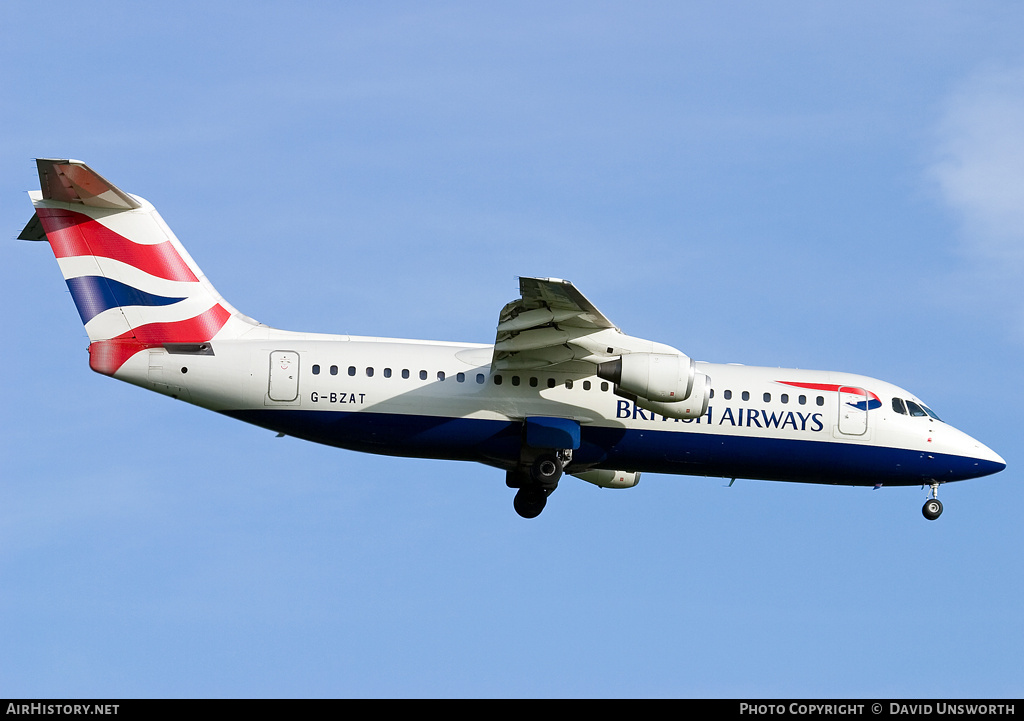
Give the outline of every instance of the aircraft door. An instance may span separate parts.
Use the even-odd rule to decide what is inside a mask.
[[[273,351],[270,355],[269,387],[268,392],[271,401],[293,401],[297,399],[298,393],[299,357],[297,353],[292,351]]]
[[[868,431],[868,394],[864,389],[846,386],[842,386],[838,392],[838,410],[839,414],[838,423],[839,432],[845,435],[862,436]]]

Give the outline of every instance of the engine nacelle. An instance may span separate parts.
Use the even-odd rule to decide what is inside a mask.
[[[618,489],[635,487],[639,482],[640,476],[640,472],[635,472],[615,471],[603,469],[599,469],[571,475],[603,488],[611,488]]]
[[[695,373],[693,386],[689,397],[680,402],[670,403],[662,403],[637,396],[631,400],[639,407],[667,417],[686,420],[699,418],[706,414],[710,400],[711,383],[709,376],[703,373]]]
[[[647,400],[663,403],[674,403],[688,399],[693,388],[695,375],[695,363],[690,357],[680,354],[640,353],[630,353],[623,355],[616,360],[598,364],[597,374],[600,378],[614,382],[621,390]]]

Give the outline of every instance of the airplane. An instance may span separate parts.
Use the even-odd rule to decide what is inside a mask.
[[[41,190],[29,192],[35,212],[18,239],[49,242],[89,337],[89,367],[97,372],[285,435],[355,451],[396,456],[473,461],[505,471],[506,485],[515,491],[514,510],[525,519],[539,516],[564,473],[603,488],[635,488],[643,473],[653,473],[875,487],[919,485],[930,489],[921,513],[930,521],[940,517],[939,485],[999,473],[1006,461],[982,443],[944,422],[918,397],[890,383],[856,374],[698,362],[670,345],[625,335],[568,280],[520,277],[520,296],[501,308],[493,344],[444,342],[296,332],[271,328],[239,312],[218,293],[148,200],[122,191],[78,159],[36,159]]]

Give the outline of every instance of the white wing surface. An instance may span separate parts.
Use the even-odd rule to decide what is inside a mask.
[[[630,353],[656,353],[683,355],[680,351],[666,345],[626,335],[599,310],[569,281],[553,278],[522,278],[520,282],[520,298],[507,304],[500,313],[492,363],[495,370],[540,369],[570,363],[600,364]],[[586,371],[584,366],[564,369]]]
[[[491,365],[495,371],[555,369],[569,373],[595,374],[614,383],[616,394],[633,400],[642,407],[672,417],[689,419],[706,413],[711,383],[705,374],[697,372],[693,360],[672,346],[626,335],[568,281],[551,278],[520,278],[520,298],[507,304],[501,311]]]

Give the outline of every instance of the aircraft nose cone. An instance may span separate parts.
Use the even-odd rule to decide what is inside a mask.
[[[988,454],[982,458],[983,461],[991,465],[992,470],[989,473],[993,473],[1001,471],[1006,468],[1006,462],[1001,456],[982,444],[981,447],[982,450]]]
[[[1006,466],[1005,460],[998,454],[988,447],[972,438],[971,441],[972,448],[969,454],[974,463],[975,469],[975,477],[990,475],[1004,470]]]
[[[947,425],[936,427],[933,438],[935,449],[949,458],[949,479],[963,480],[985,476],[1000,472],[1005,469],[1006,463],[1003,458],[985,445],[962,431]]]

